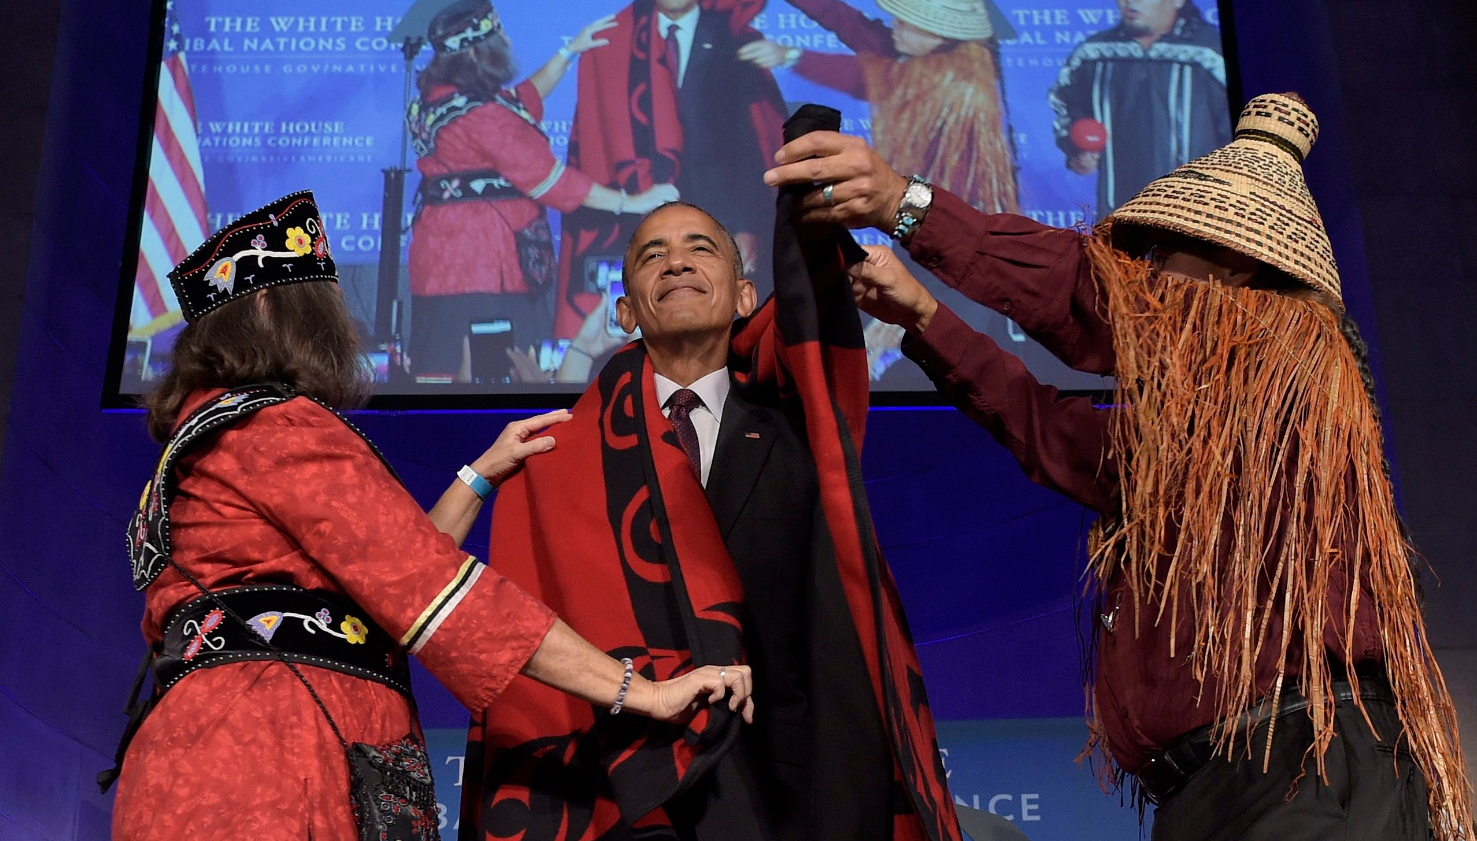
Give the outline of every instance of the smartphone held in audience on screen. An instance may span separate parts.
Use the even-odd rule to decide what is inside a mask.
[[[545,340],[541,342],[538,354],[539,367],[543,370],[549,372],[556,372],[562,364],[565,355],[572,341],[568,339],[561,339],[557,340]]]
[[[606,290],[612,277],[618,281],[621,276],[623,259],[617,256],[586,257],[585,264],[584,291],[589,294],[599,294]]]
[[[515,347],[513,325],[507,318],[482,322],[473,322],[469,328],[469,344],[472,380],[479,383],[503,383],[508,381],[510,364],[508,351]]]

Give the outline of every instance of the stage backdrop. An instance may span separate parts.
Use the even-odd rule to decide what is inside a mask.
[[[12,402],[0,480],[0,606],[0,839],[30,841],[106,840],[111,797],[98,794],[93,776],[108,765],[125,720],[121,710],[144,644],[138,630],[142,601],[129,585],[123,529],[158,454],[136,412],[99,412],[120,261],[130,259],[126,231],[139,101],[146,83],[147,14],[142,4],[68,0],[59,44]],[[873,411],[864,462],[879,530],[918,639],[955,798],[1009,818],[1031,838],[1140,838],[1135,815],[1097,792],[1089,772],[1071,762],[1084,737],[1074,596],[1086,523],[1083,510],[1031,485],[986,434],[952,411]],[[1370,330],[1368,290],[1336,82],[1321,8],[1277,0],[1246,0],[1239,9],[1248,91],[1299,89],[1316,106],[1326,132],[1308,163],[1311,188],[1324,208],[1351,308]],[[414,412],[361,414],[359,423],[382,445],[419,499],[430,502],[514,414]],[[426,674],[418,673],[417,687],[436,742],[442,798],[454,801],[459,735],[467,716]],[[473,529],[473,542],[485,541],[485,522]]]
[[[400,281],[395,318],[378,312],[387,169],[409,166],[396,230],[414,247],[420,183],[416,152],[405,140],[407,101],[434,51],[416,40],[404,60],[405,35],[425,39],[425,25],[400,27],[409,0],[322,0],[309,9],[293,0],[168,0],[154,134],[139,165],[151,167],[147,189],[132,199],[142,207],[138,257],[127,264],[128,312],[115,337],[122,392],[138,394],[163,367],[181,319],[165,276],[209,232],[283,194],[314,189],[353,310],[370,342],[385,394],[501,394],[581,390],[580,383],[552,387],[525,372],[513,377],[498,339],[469,346],[467,368],[418,342],[416,332],[464,335],[475,320],[520,349],[532,348],[547,375],[555,372],[580,319],[556,307],[586,312],[597,304],[569,298],[568,288],[509,292],[490,280],[447,280],[444,275],[491,271],[464,258],[435,258],[383,268]],[[976,89],[947,107],[961,111],[993,109],[1001,177],[1016,186],[1019,211],[1049,225],[1070,226],[1102,216],[1099,182],[1114,180],[1113,161],[1156,160],[1166,169],[1228,141],[1229,112],[1215,1],[1191,0],[1180,27],[1201,33],[1196,44],[1172,35],[1152,56],[1165,87],[1141,92],[1158,104],[1115,119],[1109,104],[1125,95],[1093,58],[1118,57],[1121,74],[1133,68],[1136,44],[1120,34],[1111,43],[1087,42],[1122,23],[1114,0],[996,0],[989,4],[996,36],[988,54],[945,68],[918,95],[940,97],[949,86]],[[687,61],[740,87],[770,75],[785,103],[825,103],[842,111],[844,131],[870,138],[875,105],[857,96],[861,65],[845,65],[858,31],[839,25],[834,33],[786,2],[771,0],[750,21],[754,35],[802,56],[794,66],[761,71],[744,62],[707,53],[734,50],[705,29]],[[573,0],[555,3],[502,2],[497,9],[518,68],[509,86],[538,70],[585,25],[624,6],[619,0]],[[573,64],[533,116],[545,137],[501,135],[487,141],[518,146],[478,169],[506,169],[512,157],[546,170],[544,144],[560,164],[568,158],[579,93]],[[1001,316],[968,306],[957,308],[975,326],[1016,350],[1039,376],[1066,389],[1099,390],[1105,382],[1061,366]],[[1067,125],[1094,115],[1107,125],[1103,170],[1080,174],[1070,170],[1058,137]],[[751,191],[692,198],[736,229],[772,227],[772,210],[759,190],[757,218]],[[436,208],[431,242],[491,250],[483,261],[513,260],[504,271],[523,277],[512,256],[494,248],[498,234],[485,220],[468,229],[464,214],[453,238],[436,226],[463,209]],[[496,293],[457,306],[458,322],[416,317],[416,300],[428,301],[428,285]],[[957,128],[967,114],[908,115],[894,121],[927,145],[945,122]],[[900,331],[868,335],[878,379],[897,361]],[[717,143],[736,161],[751,153],[743,142],[778,145],[777,124]],[[903,365],[878,384],[881,390],[932,391],[927,379]],[[565,214],[547,211],[559,258],[572,263],[570,285],[584,283],[588,260],[557,249]],[[1003,188],[969,193],[977,205],[991,211],[1014,207]],[[932,176],[940,187],[963,192],[976,168]],[[848,4],[878,21],[892,21],[869,0]],[[841,0],[805,0],[804,8],[845,7]],[[1074,93],[1053,99],[1053,88],[1070,76]],[[761,255],[755,278],[765,293],[767,255]],[[883,244],[890,238],[871,230],[862,239]],[[958,297],[940,285],[937,292],[953,305]]]

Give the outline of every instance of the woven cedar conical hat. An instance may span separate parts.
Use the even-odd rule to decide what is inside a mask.
[[[983,0],[878,0],[878,7],[897,18],[921,29],[947,39],[964,41],[987,40],[994,34],[989,14]]]
[[[1253,257],[1318,290],[1342,300],[1339,274],[1321,216],[1307,186],[1301,165],[1319,135],[1317,118],[1296,94],[1269,94],[1253,98],[1242,111],[1233,141],[1153,182],[1107,217],[1112,221],[1165,229],[1222,245]]]

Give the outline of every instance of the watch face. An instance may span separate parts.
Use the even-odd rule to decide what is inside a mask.
[[[921,207],[925,206],[931,202],[932,192],[927,185],[914,182],[909,184],[905,193],[904,204],[915,207]]]

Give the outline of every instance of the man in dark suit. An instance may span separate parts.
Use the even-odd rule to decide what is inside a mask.
[[[744,647],[755,678],[756,716],[728,760],[732,773],[720,773],[666,807],[680,834],[702,841],[724,837],[712,816],[746,811],[760,814],[774,839],[858,839],[880,841],[893,837],[893,757],[867,677],[867,668],[835,565],[811,562],[829,551],[816,473],[801,419],[744,393],[727,370],[732,319],[752,315],[758,303],[754,285],[745,278],[734,237],[705,210],[676,202],[651,213],[637,230],[625,254],[625,297],[616,302],[621,324],[630,333],[639,327],[654,370],[656,396],[698,474],[744,590]]]
[[[746,44],[763,36],[749,27],[734,28],[734,12],[705,9],[697,0],[655,0],[657,36],[669,64],[676,63],[678,115],[683,135],[676,185],[683,200],[707,209],[734,233],[750,278],[762,268],[757,255],[766,254],[773,223],[774,196],[761,180],[779,140],[778,125],[757,126],[750,105],[757,102],[768,102],[784,113],[783,98],[770,72],[737,58],[739,50]],[[770,287],[767,276],[759,295],[766,297]],[[758,136],[767,129],[774,133],[770,138]]]

